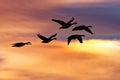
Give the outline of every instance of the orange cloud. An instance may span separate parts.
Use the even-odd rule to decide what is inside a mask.
[[[119,62],[116,60],[120,60],[116,57],[119,55],[116,51],[116,50],[120,50],[117,41],[91,40],[85,40],[83,44],[77,43],[73,41],[72,41],[70,45],[68,46],[66,42],[56,41],[52,42],[49,44],[43,44],[38,41],[33,42],[33,45],[29,46],[25,46],[21,48],[15,48],[8,46],[1,48],[1,54],[4,58],[6,60],[2,63],[5,63],[1,65],[1,70],[5,73],[1,75],[3,75],[7,74],[9,76],[5,78],[4,76],[0,77],[2,79],[8,79],[12,78],[10,77],[11,75],[13,79],[16,78],[18,79],[21,76],[17,73],[20,73],[21,70],[29,71],[31,74],[31,72],[35,72],[36,73],[30,75],[42,75],[39,73],[46,73],[59,75],[75,79],[75,78],[80,79],[82,78],[84,80],[91,78],[93,78],[91,79],[97,78],[97,79],[101,77],[102,79],[110,78],[110,73],[112,73],[112,70],[116,68],[117,65],[118,67]],[[101,45],[107,42],[109,44]],[[103,51],[101,53],[101,50],[105,50]],[[106,49],[109,48],[109,51]],[[10,75],[8,74],[13,73]],[[54,47],[51,46],[55,45],[54,46]],[[96,77],[94,76],[95,74],[96,76]],[[107,54],[106,51],[108,52]],[[113,57],[114,54],[114,59]],[[97,48],[97,52],[96,50]]]
[[[76,3],[82,3],[80,4],[87,3],[85,4],[93,3],[97,3],[106,2],[102,0],[78,1],[80,0],[62,0],[58,1],[52,0],[53,1],[45,0],[41,2],[41,0],[19,0],[21,1],[16,0],[13,2],[9,0],[2,0],[0,4],[0,10],[1,8],[0,15],[0,29],[1,35],[2,35],[0,39],[1,44],[0,49],[0,57],[4,58],[4,60],[0,62],[1,66],[0,67],[0,78],[1,80],[8,79],[6,80],[13,79],[19,80],[40,79],[45,80],[47,79],[56,80],[60,79],[65,80],[88,80],[92,79],[97,80],[99,79],[104,80],[119,80],[119,76],[115,76],[118,75],[119,73],[119,66],[120,62],[118,61],[120,57],[119,52],[120,52],[119,45],[119,41],[103,40],[85,40],[83,44],[81,44],[78,42],[72,41],[68,47],[67,42],[63,41],[55,41],[48,44],[43,44],[41,43],[39,37],[38,40],[36,34],[39,33],[47,35],[51,35],[51,33],[59,32],[57,31],[58,27],[54,27],[51,22],[48,22],[48,18],[49,20],[54,17],[58,17],[64,14],[57,13],[53,11],[54,12],[49,12],[49,9],[55,8],[61,6],[67,6]],[[15,42],[24,41],[28,41],[28,40],[32,42],[32,46],[26,46],[19,48],[14,48],[9,45]],[[63,35],[69,34],[66,31],[64,32],[61,31]]]
[[[10,46],[5,46],[1,48],[0,47],[1,50],[0,55],[5,59],[1,65],[1,72],[5,73],[3,74],[0,73],[0,79],[17,79],[19,80],[19,78],[25,80],[23,79],[28,80],[32,75],[32,79],[34,77],[36,79],[42,79],[44,80],[48,78],[50,79],[49,75],[50,76],[52,77],[51,79],[55,78],[57,80],[63,78],[63,80],[66,79],[73,79],[71,80],[78,79],[88,80],[91,79],[99,79],[99,78],[103,80],[114,78],[111,74],[116,75],[114,74],[119,74],[112,71],[117,70],[118,70],[119,66],[118,68],[120,62],[118,61],[119,59],[119,52],[116,52],[119,50],[120,52],[119,45],[119,41],[101,40],[85,40],[83,44],[81,44],[77,42],[72,41],[70,45],[68,46],[66,42],[62,41],[54,41],[48,44],[44,44],[40,43],[40,40],[35,40],[31,46],[26,46],[19,48],[14,48]],[[119,80],[119,77],[117,77],[116,80]],[[7,77],[3,77],[6,75],[7,75]],[[42,78],[40,77],[37,76],[42,76]],[[54,44],[54,48],[53,46]]]
[[[34,0],[33,2],[32,0],[26,1],[28,0],[21,1],[15,0],[14,2],[7,0],[2,0],[0,4],[0,8],[5,10],[9,10],[7,9],[11,10],[16,9],[14,10],[21,9],[25,9],[23,10],[30,9],[46,9],[55,7],[63,5],[62,6],[70,5],[69,4],[73,3],[77,3],[84,4],[82,3],[88,4],[93,3],[97,3],[112,2],[120,2],[117,0],[105,0],[107,1],[101,0],[88,0],[90,1],[86,0],[59,0],[61,1],[51,0],[52,1],[48,0],[42,1],[38,0]]]

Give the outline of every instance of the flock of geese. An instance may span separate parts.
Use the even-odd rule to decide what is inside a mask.
[[[62,26],[58,29],[67,29],[73,25],[78,24],[76,22],[72,22],[74,21],[74,17],[72,17],[72,19],[67,22],[61,20],[53,19],[51,20],[61,25]],[[42,43],[48,43],[52,41],[52,40],[56,40],[57,38],[56,39],[57,34],[57,33],[49,37],[46,37],[40,34],[36,34],[38,35],[36,36],[42,40]],[[91,34],[94,34],[91,30],[90,28],[92,28],[92,26],[80,25],[75,27],[71,30],[74,31],[81,30],[85,30],[87,32]],[[71,35],[67,38],[68,46],[70,44],[71,40],[76,39],[78,39],[80,43],[84,43],[83,42],[82,36],[83,37],[86,35],[82,35],[74,34],[75,35]],[[32,43],[30,42],[17,42],[19,43],[14,43],[13,42],[12,47],[21,47],[25,45],[29,45]]]

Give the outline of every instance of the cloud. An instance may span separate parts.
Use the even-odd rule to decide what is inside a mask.
[[[48,0],[44,1],[34,0],[36,1],[28,0],[30,1],[25,0],[23,1],[19,1],[15,0],[14,2],[6,0],[2,1],[0,4],[1,12],[0,10],[0,14],[1,20],[0,18],[1,29],[0,31],[2,32],[1,35],[3,36],[2,41],[10,39],[10,40],[14,41],[13,38],[16,37],[16,40],[22,40],[24,36],[24,38],[29,38],[27,39],[33,40],[33,36],[34,36],[39,33],[46,35],[50,34],[59,33],[58,35],[58,39],[66,39],[66,38],[69,34],[73,34],[77,32],[71,32],[72,27],[69,29],[65,31],[61,30],[58,29],[60,25],[57,24],[52,22],[51,20],[52,18],[61,19],[67,21],[73,16],[74,18],[75,16],[75,21],[78,22],[78,25],[84,24],[89,25],[93,25],[93,32],[95,32],[97,34],[105,34],[118,33],[119,31],[119,8],[119,0],[117,4],[117,0],[113,2],[112,0],[110,1],[99,1],[101,0],[83,1],[74,0],[66,1],[59,1],[57,2],[53,0],[51,1]],[[87,6],[80,7],[82,6],[75,6],[80,3],[86,3],[87,5]],[[88,33],[83,32],[83,34],[87,34]],[[73,7],[72,5],[76,4]],[[8,5],[13,4],[10,6]],[[60,5],[63,4],[62,6]]]
[[[16,0],[14,1],[6,0],[2,0],[0,6],[2,9],[17,9],[15,10],[20,9],[24,9],[25,10],[30,8],[33,9],[44,9],[48,8],[46,9],[58,6],[62,6],[60,5],[64,6],[74,3],[78,3],[83,4],[84,3],[88,4],[93,3],[97,3],[112,2],[117,2],[117,3],[120,1],[116,0],[105,0],[107,1],[101,0],[88,0],[90,1],[84,0],[80,0],[82,1],[76,0],[68,0],[64,1],[64,0],[59,1],[51,0],[52,1],[47,0],[43,1],[43,0],[42,1],[36,0],[32,1],[32,0],[27,1],[29,0],[20,1]]]
[[[117,13],[119,13],[120,13],[118,9],[118,6],[115,6],[109,7],[105,5],[104,6],[98,7],[93,6],[85,8],[84,7],[82,8],[79,7],[75,8],[70,7],[72,8],[64,8],[66,7],[61,8],[57,8],[56,11],[57,12],[64,14],[65,18],[67,16],[75,16],[76,20],[76,22],[77,20],[79,24],[77,25],[81,24],[92,25],[96,28],[95,29],[94,28],[95,32],[99,34],[104,33],[116,33],[120,31],[118,31],[119,27],[118,28],[119,24],[119,18],[118,18],[120,15],[118,14]],[[115,11],[113,10],[117,10],[117,12]]]
[[[86,39],[97,39],[110,40],[120,40],[120,36],[119,33],[117,34],[104,34],[91,36],[86,36]]]
[[[1,52],[0,50],[0,55],[2,55],[4,59],[3,63],[1,64],[0,71],[0,79],[11,79],[22,80],[36,79],[48,80],[46,79],[57,80],[61,79],[64,80],[77,80],[81,79],[86,80],[92,79],[97,80],[101,79],[104,80],[115,80],[113,79],[119,80],[119,76],[117,76],[119,73],[119,63],[120,65],[119,59],[120,55],[118,51],[119,50],[120,50],[118,45],[119,41],[117,41],[111,40],[113,41],[107,40],[85,40],[83,44],[81,44],[78,42],[74,41],[68,46],[65,41],[56,41],[52,42],[48,45],[49,44],[42,44],[39,40],[34,42],[33,43],[31,46],[26,46],[19,48],[15,48],[8,46],[4,46],[1,48],[0,46]],[[54,47],[51,46],[55,45],[54,46]],[[7,74],[7,78],[6,76]]]
[[[47,73],[34,72],[28,71],[21,71],[19,74],[20,77],[23,77],[20,79],[25,78],[31,79],[38,80],[36,79],[49,80],[54,80],[52,79],[57,80],[74,80],[76,79],[69,76],[60,75]]]
[[[1,64],[0,69],[0,78],[1,80],[5,79],[10,80],[10,79],[23,80],[37,79],[48,80],[85,80],[120,80],[119,73],[119,63],[120,65],[119,58],[120,58],[119,51],[120,53],[119,44],[119,40],[112,40],[115,38],[119,39],[119,32],[120,28],[118,27],[119,23],[119,0],[109,0],[105,1],[101,0],[86,0],[82,1],[78,0],[62,0],[58,1],[52,0],[28,0],[14,0],[14,2],[10,0],[1,0],[0,7],[1,11],[0,12],[0,28],[1,36],[0,40],[1,42],[0,51],[0,55],[2,55],[4,60],[0,64]],[[76,41],[72,41],[72,43],[68,46],[66,41],[66,37],[71,34],[78,33],[83,33],[81,32],[71,32],[72,27],[67,30],[61,30],[57,29],[61,26],[51,21],[52,18],[61,19],[67,21],[73,17],[71,16],[75,17],[75,21],[79,24],[94,25],[93,30],[95,33],[95,35],[89,37],[95,40],[84,40],[83,45]],[[56,33],[59,33],[57,37],[58,37],[58,41],[51,42],[50,44],[42,44],[39,38],[37,38],[36,34],[40,33],[46,36]],[[19,48],[15,48],[11,47],[10,43],[20,41],[28,41],[28,40],[32,42],[32,45]],[[64,39],[64,41],[59,41],[59,39]],[[87,33],[83,32],[87,35]]]

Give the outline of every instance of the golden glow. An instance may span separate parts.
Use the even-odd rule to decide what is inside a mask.
[[[120,2],[120,0],[85,0],[1,0],[0,5],[0,30],[1,34],[0,41],[0,80],[119,80],[120,78],[120,45],[120,41],[110,40],[84,40],[84,44],[80,44],[77,40],[71,42],[69,46],[67,45],[67,41],[59,41],[60,36],[64,36],[63,35],[67,37],[67,33],[69,32],[69,29],[65,30],[59,30],[59,27],[57,23],[54,23],[50,20],[53,18],[67,20],[69,20],[72,16],[76,18],[75,21],[83,20],[84,21],[79,23],[87,23],[94,24],[98,25],[95,30],[102,30],[101,27],[97,29],[99,26],[108,25],[102,22],[99,23],[103,23],[104,24],[100,24],[94,20],[98,20],[99,15],[96,15],[98,13],[93,11],[90,15],[86,10],[89,9],[84,7],[90,7],[94,10],[95,9],[100,8],[100,10],[105,7],[105,11],[111,4],[111,1]],[[35,36],[39,33],[48,36],[55,33],[58,33],[57,37],[59,39],[50,43],[46,44],[41,43],[41,40]],[[15,42],[19,42],[23,41],[24,42],[28,41],[32,42],[32,45],[27,45],[21,48],[11,47],[10,43],[11,44]],[[97,31],[100,32],[105,32],[106,29],[109,33],[111,31],[114,32],[111,25],[110,29],[109,30],[104,26],[104,31]],[[77,10],[81,10],[85,8],[85,11],[79,11],[79,13],[83,13],[78,16]],[[94,14],[98,17],[94,18],[92,14]],[[101,8],[96,6],[104,6]],[[103,20],[107,18],[107,17],[99,20]],[[107,6],[105,2],[109,2],[110,4],[107,3]],[[114,4],[110,7],[115,6]],[[105,12],[104,9],[103,12]],[[70,34],[72,34],[71,31]],[[71,14],[66,14],[69,13]],[[115,15],[111,16],[112,17]]]
[[[33,44],[29,46],[25,46],[21,48],[14,48],[9,45],[10,46],[6,46],[0,47],[0,50],[1,48],[0,55],[6,60],[2,62],[1,61],[0,72],[0,79],[13,79],[20,80],[18,79],[25,80],[29,80],[29,79],[32,75],[33,77],[36,76],[41,80],[41,75],[45,74],[42,79],[42,80],[46,80],[46,77],[49,78],[49,75],[51,79],[49,80],[57,80],[59,79],[54,79],[55,77],[62,78],[58,75],[62,75],[65,79],[63,80],[66,80],[66,77],[78,79],[85,78],[82,80],[89,80],[90,78],[93,79],[95,78],[94,74],[100,74],[95,77],[97,78],[101,78],[101,76],[103,80],[107,79],[111,79],[109,78],[111,74],[108,74],[113,70],[116,69],[118,63],[120,63],[118,60],[120,57],[120,56],[117,51],[118,50],[120,50],[118,44],[119,46],[119,41],[101,40],[84,40],[84,42],[85,43],[81,44],[77,41],[72,41],[69,46],[68,46],[66,41],[54,41],[48,44],[44,44],[40,43],[40,40],[36,41],[33,41]],[[30,76],[25,76],[22,74],[30,74]],[[115,56],[111,55],[113,52]],[[98,56],[95,55],[99,54]],[[56,75],[54,76],[53,76],[54,74]],[[103,56],[106,55],[108,56]]]
[[[98,54],[102,54],[106,55],[107,54],[108,55],[109,53],[109,55],[114,53],[115,49],[118,49],[120,47],[118,45],[119,43],[115,41],[105,40],[85,40],[84,43],[80,44],[79,42],[75,42],[70,45],[71,49],[72,49],[79,52],[80,51],[81,53],[81,51],[89,53]]]

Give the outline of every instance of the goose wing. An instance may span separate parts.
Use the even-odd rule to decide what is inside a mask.
[[[67,22],[70,23],[74,20],[74,17],[71,17],[73,18],[69,21]]]
[[[57,33],[53,35],[48,38],[52,38],[56,36],[57,34]]]
[[[72,39],[68,38],[68,45],[69,45]]]
[[[41,39],[44,40],[47,38],[39,34],[36,35]]]
[[[19,42],[18,43],[14,43],[13,42],[12,47],[19,47],[25,45],[23,42]]]
[[[52,19],[52,21],[56,22],[62,25],[67,23],[63,22],[65,21],[60,20]]]
[[[16,43],[12,43],[11,45],[23,44],[23,42],[18,42]]]
[[[92,34],[94,33],[88,28],[85,28],[84,30]]]
[[[72,35],[67,38],[68,39],[67,43],[68,41],[68,45],[69,45],[71,41],[73,38],[72,39],[73,35]]]
[[[76,26],[76,27],[72,29],[72,31],[79,30],[86,30],[84,29],[89,28],[84,25],[79,25],[81,26]]]
[[[79,42],[82,43],[83,43],[82,37],[78,37]]]
[[[80,26],[77,26],[73,28],[72,31],[79,30],[80,30]]]

